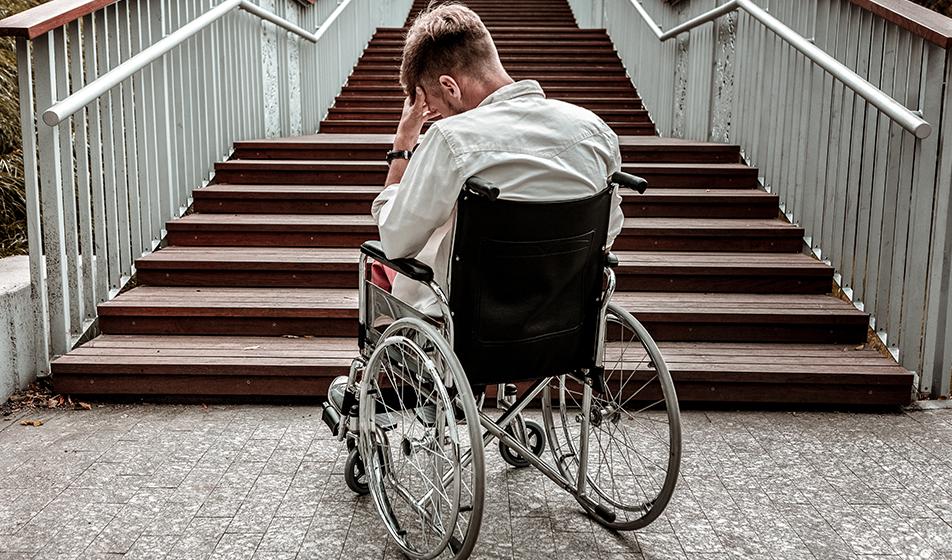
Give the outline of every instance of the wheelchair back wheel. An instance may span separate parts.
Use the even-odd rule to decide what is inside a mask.
[[[467,558],[477,539],[482,516],[484,489],[484,458],[477,408],[465,374],[446,340],[434,327],[416,318],[405,318],[394,322],[381,336],[369,360],[360,384],[359,412],[360,452],[364,462],[368,487],[387,530],[405,555],[420,560],[435,558],[447,552],[456,558]]]
[[[563,475],[571,481],[577,480],[581,462],[583,414],[588,416],[588,451],[586,455],[586,499],[577,499],[583,508],[599,523],[616,530],[632,530],[646,526],[660,515],[672,496],[678,476],[681,456],[681,432],[679,408],[672,379],[658,347],[641,324],[625,310],[610,303],[606,319],[603,387],[593,387],[588,411],[584,405],[585,382],[571,376],[554,377],[543,393],[543,413],[550,447],[557,466]]]

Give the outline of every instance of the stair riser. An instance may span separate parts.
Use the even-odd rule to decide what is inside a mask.
[[[329,110],[327,120],[359,120],[382,121],[398,121],[401,115],[401,110],[385,109],[370,110],[364,109],[357,110],[345,108]],[[646,110],[625,110],[597,109],[592,111],[605,121],[633,123],[653,125]]]
[[[599,96],[606,99],[633,99],[638,98],[637,91],[629,86],[624,85],[620,86],[612,86],[601,89],[591,86],[576,86],[554,87],[545,88],[546,96],[558,99],[565,96],[578,95],[589,97],[594,96]],[[354,96],[377,95],[393,95],[400,96],[404,94],[402,88],[397,84],[389,84],[382,86],[371,86],[363,84],[345,86],[338,97],[340,99]]]
[[[373,196],[349,200],[333,199],[323,199],[317,196],[305,199],[257,198],[231,198],[203,195],[194,199],[195,212],[210,213],[322,214],[327,215],[369,215]],[[766,197],[757,204],[699,204],[686,201],[679,203],[660,201],[651,201],[645,197],[626,197],[623,201],[623,212],[628,217],[659,217],[708,218],[767,219],[777,217],[777,200],[773,197]]]
[[[91,396],[188,395],[192,397],[247,397],[253,399],[264,396],[283,397],[313,397],[315,401],[325,398],[331,380],[338,375],[348,375],[348,368],[322,369],[319,375],[312,371],[294,375],[269,376],[252,374],[238,375],[203,373],[199,375],[177,375],[173,372],[158,374],[143,382],[142,374],[135,370],[122,374],[99,375],[92,373],[67,373],[59,371],[54,363],[52,370],[56,393]],[[675,388],[680,402],[736,402],[774,404],[800,404],[804,403],[869,406],[892,406],[909,403],[910,391],[907,385],[844,384],[711,382],[682,380],[674,373]]]
[[[514,75],[515,79],[536,79],[542,88],[569,86],[583,86],[590,85],[595,78],[582,76],[578,77],[566,76],[538,75],[528,75],[522,76]],[[351,76],[348,80],[348,85],[361,86],[400,86],[397,76],[361,76]],[[629,79],[623,75],[611,75],[597,78],[599,83],[618,86],[630,85]]]
[[[644,110],[643,105],[640,100],[626,100],[622,99],[612,100],[601,100],[595,101],[590,99],[556,98],[549,95],[549,98],[556,99],[577,105],[593,111],[604,110]],[[362,99],[342,97],[338,99],[335,108],[342,109],[375,109],[389,107],[401,107],[405,97],[401,95],[366,99]]]
[[[616,250],[645,251],[695,251],[728,252],[787,253],[801,252],[803,243],[801,231],[792,233],[784,237],[773,235],[759,235],[752,233],[713,232],[706,236],[699,236],[695,233],[683,235],[672,233],[662,235],[646,234],[639,234],[624,232],[615,240],[614,246]]]
[[[773,270],[770,275],[710,274],[701,272],[694,274],[661,275],[656,272],[645,272],[638,268],[621,266],[615,270],[618,291],[643,291],[705,293],[822,294],[830,292],[832,284],[832,270],[829,275],[801,274],[794,269],[783,275],[781,270]],[[317,286],[328,288],[354,288],[358,280],[356,263],[345,271],[238,270],[228,268],[228,264],[221,264],[218,269],[211,270],[153,269],[137,269],[140,284],[154,286],[208,286],[311,288]]]
[[[231,317],[171,316],[129,315],[118,316],[100,315],[99,322],[102,332],[106,334],[147,334],[198,335],[311,336],[334,336],[357,337],[357,318],[355,312],[351,318],[258,317]]]
[[[588,76],[594,80],[600,80],[605,76],[612,77],[625,76],[625,68],[619,64],[615,65],[608,65],[591,63],[586,65],[566,64],[562,67],[549,65],[545,66],[541,65],[525,66],[517,64],[510,65],[507,69],[508,73],[516,80],[529,79],[536,75],[548,75],[565,74],[571,76]],[[350,78],[395,80],[399,78],[399,70],[388,64],[384,66],[367,64],[357,66],[351,74]]]
[[[386,169],[380,165],[376,170],[364,169],[357,171],[349,171],[345,169],[335,169],[331,164],[325,165],[323,169],[309,169],[291,170],[274,168],[254,169],[238,169],[220,164],[213,182],[217,184],[335,185],[353,185],[360,186],[383,185],[386,179]],[[625,165],[623,170],[640,176],[647,180],[650,188],[654,189],[673,188],[692,188],[705,189],[710,188],[751,189],[756,188],[756,169],[709,175],[690,173],[677,174],[676,170],[659,172],[654,170]]]
[[[390,121],[369,122],[324,120],[320,126],[320,132],[327,133],[359,133],[392,134],[396,129],[396,122]],[[652,136],[657,135],[654,126],[649,124],[645,125],[624,123],[609,123],[613,130],[620,135]]]
[[[391,144],[367,145],[349,145],[342,143],[336,144],[302,146],[298,144],[263,148],[257,147],[245,147],[239,144],[231,158],[233,159],[320,160],[377,161],[391,148]],[[739,153],[735,150],[711,150],[695,151],[672,149],[653,150],[621,146],[623,162],[628,163],[739,163]]]
[[[625,230],[616,239],[613,247],[617,250],[641,251],[645,250],[668,251],[761,252],[787,253],[798,252],[802,249],[802,231],[792,228],[790,233],[782,238],[772,232],[768,235],[759,235],[755,232],[734,233],[729,231],[716,231],[703,237],[691,232],[681,234],[674,232],[662,234],[644,234]],[[362,232],[299,231],[224,231],[208,228],[184,231],[170,230],[167,235],[168,244],[182,246],[219,246],[355,248],[365,241],[379,237],[375,227]]]
[[[356,337],[356,316],[347,318],[259,317],[154,316],[144,315],[100,316],[100,327],[105,334],[235,335],[276,336],[327,336]],[[800,343],[863,343],[866,339],[866,326],[861,317],[852,324],[835,325],[821,317],[816,323],[796,324],[785,323],[780,317],[772,321],[720,322],[707,322],[701,316],[692,321],[679,314],[672,315],[671,319],[639,317],[641,322],[657,341],[698,341]]]
[[[325,397],[329,386],[334,377],[348,374],[348,367],[343,367],[336,370],[323,372],[318,376],[313,372],[303,372],[299,375],[268,376],[259,374],[235,375],[224,371],[220,375],[206,374],[178,374],[174,371],[144,378],[139,372],[106,375],[75,373],[63,373],[54,371],[56,391],[65,394],[100,395],[105,396],[114,395],[186,395],[190,398],[207,397],[243,397],[256,398],[270,396],[293,397]]]

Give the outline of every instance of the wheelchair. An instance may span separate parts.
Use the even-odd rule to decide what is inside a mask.
[[[622,186],[645,192],[645,180],[615,172],[601,192],[579,200],[535,202],[498,199],[499,190],[477,176],[467,180],[459,195],[447,297],[428,266],[413,259],[388,259],[377,241],[361,246],[359,277],[359,354],[347,375],[332,381],[322,418],[348,450],[344,480],[354,492],[371,495],[379,516],[401,551],[411,559],[468,558],[477,541],[483,514],[485,487],[485,449],[496,439],[504,460],[514,467],[533,466],[572,496],[587,515],[610,530],[634,530],[648,525],[662,513],[674,491],[681,459],[681,430],[677,396],[664,359],[648,332],[631,314],[611,302],[618,260],[605,247],[614,191]],[[435,296],[440,316],[425,315],[369,281],[370,258],[425,286]],[[523,417],[529,404],[541,405],[542,425]],[[495,420],[484,406],[493,388],[500,414]]]

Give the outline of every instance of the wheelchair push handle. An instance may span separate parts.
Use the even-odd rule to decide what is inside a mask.
[[[625,186],[642,194],[647,190],[648,182],[644,179],[640,177],[619,171],[612,174],[609,178],[609,184],[617,186]]]

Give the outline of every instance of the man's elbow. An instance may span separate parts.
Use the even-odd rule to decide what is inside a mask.
[[[418,254],[421,247],[417,247],[412,240],[407,238],[405,232],[405,228],[403,234],[398,230],[393,230],[384,223],[378,226],[382,248],[387,257],[393,259],[414,257]]]

